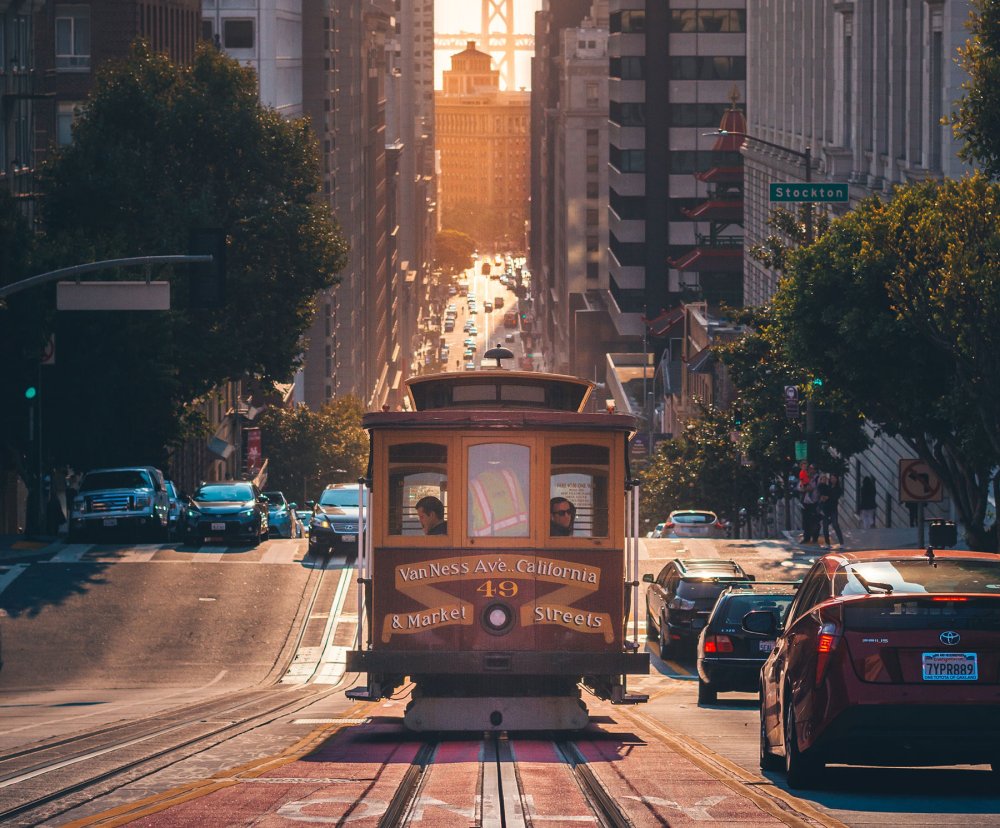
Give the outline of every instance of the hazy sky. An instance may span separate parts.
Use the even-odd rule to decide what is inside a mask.
[[[445,33],[478,32],[481,26],[482,0],[435,0],[435,31]],[[514,0],[514,26],[518,33],[532,33],[534,29],[534,12],[542,6],[542,0]],[[516,65],[516,80],[519,87],[530,87],[530,53],[519,53]],[[449,56],[454,52],[435,52],[435,88],[441,88],[441,72],[450,66]]]

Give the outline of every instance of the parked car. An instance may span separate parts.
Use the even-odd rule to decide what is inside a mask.
[[[230,481],[225,482],[202,483],[192,496],[184,514],[184,531],[189,543],[201,544],[211,539],[222,541],[244,541],[256,544],[269,537],[268,502],[254,483],[249,481]]]
[[[672,511],[665,522],[658,537],[724,537],[726,526],[714,512],[706,510],[690,509]]]
[[[296,538],[302,536],[301,527],[295,509],[295,504],[288,502],[282,491],[272,490],[263,493],[268,502],[268,514],[269,536],[284,538]]]
[[[141,535],[153,540],[165,540],[168,533],[170,503],[165,478],[158,468],[147,466],[95,469],[84,474],[70,510],[68,536],[70,542],[103,534],[116,534]]]
[[[772,612],[780,622],[793,599],[798,582],[758,582],[728,585],[719,596],[705,626],[699,635],[697,647],[697,669],[699,678],[698,701],[702,704],[715,703],[719,692],[737,691],[744,692],[758,692],[760,684],[760,668],[774,647],[774,639],[746,632],[742,626],[744,616],[749,612],[765,610]]]
[[[471,360],[464,363],[463,369],[466,371],[476,371],[476,366],[475,362]]]
[[[350,558],[356,556],[359,530],[359,511],[358,488],[356,484],[329,485],[323,492],[314,507],[309,536],[309,549],[311,553],[329,556],[334,553]]]
[[[652,538],[662,538],[663,529],[666,524],[666,520],[657,524],[653,530],[650,536]]]
[[[309,499],[304,506],[296,506],[295,512],[301,528],[301,536],[304,537],[308,536],[312,519],[315,502]]]
[[[732,583],[752,581],[755,577],[747,574],[736,561],[717,559],[674,559],[665,565],[656,577],[647,574],[642,579],[649,584],[646,593],[646,620],[647,638],[652,641],[659,640],[661,659],[683,652],[693,652],[697,637],[705,625],[719,595]]]
[[[807,788],[821,782],[825,763],[924,766],[991,763],[994,776],[1000,775],[1000,706],[996,690],[1000,663],[1000,557],[987,553],[909,549],[830,553],[818,560],[805,577],[782,623],[769,611],[753,611],[743,618],[744,629],[777,643],[761,670],[760,764],[765,771],[784,767],[790,788]]]
[[[172,538],[177,536],[180,518],[184,507],[184,502],[182,497],[175,484],[171,481],[167,480],[165,484],[169,500],[168,525],[168,535]]]

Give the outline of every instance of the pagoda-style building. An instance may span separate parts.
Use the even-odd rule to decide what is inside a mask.
[[[718,305],[721,299],[731,306],[742,305],[743,236],[743,167],[741,162],[735,165],[716,167],[695,174],[696,179],[708,185],[708,198],[692,208],[682,208],[680,212],[694,221],[707,223],[710,231],[706,234],[695,231],[696,246],[680,256],[669,260],[670,265],[678,270],[698,273],[703,298],[712,306]],[[731,153],[738,158],[746,133],[745,113],[736,108],[736,91],[731,96],[732,105],[724,114],[720,124],[720,134],[713,146],[713,151]]]

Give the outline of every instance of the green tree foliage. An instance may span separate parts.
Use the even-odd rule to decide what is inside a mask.
[[[673,439],[661,442],[650,466],[640,473],[642,517],[654,523],[664,520],[671,510],[689,508],[710,509],[734,522],[741,507],[752,511],[756,503],[758,486],[753,470],[742,463],[739,446],[732,440],[733,423],[731,415],[712,406],[704,406],[699,416],[686,422],[683,433]]]
[[[964,48],[959,49],[959,62],[970,77],[962,85],[964,93],[958,102],[958,108],[950,117],[954,136],[964,144],[958,155],[965,161],[980,164],[987,175],[995,179],[1000,177],[1000,0],[970,0],[971,7],[969,23],[971,34]]]
[[[500,211],[480,201],[460,201],[444,211],[442,219],[445,226],[466,234],[473,238],[482,249],[492,249],[507,236],[511,235],[508,226],[509,222]]]
[[[789,269],[773,301],[777,330],[791,360],[839,388],[848,403],[890,433],[904,437],[941,478],[953,498],[973,549],[997,549],[997,529],[983,527],[992,470],[1000,463],[1000,400],[997,383],[1000,367],[1000,187],[979,174],[958,180],[898,187],[890,203],[873,196],[836,222],[815,244],[789,254]]]
[[[447,229],[439,232],[435,240],[435,248],[436,262],[446,273],[453,274],[472,266],[472,255],[476,248],[476,242],[470,235],[457,230]]]
[[[265,382],[288,379],[301,359],[303,336],[314,315],[313,296],[334,283],[345,256],[345,244],[321,199],[315,140],[305,120],[289,121],[259,103],[255,74],[206,44],[199,47],[191,66],[177,66],[138,41],[126,60],[103,65],[74,131],[72,144],[56,154],[41,176],[43,241],[35,272],[101,259],[186,252],[191,228],[221,227],[227,235],[227,304],[221,311],[190,309],[186,268],[153,274],[171,279],[171,312],[115,312],[59,314],[57,363],[48,384],[49,412],[65,412],[46,421],[47,441],[55,459],[83,469],[104,462],[161,462],[165,446],[184,437],[186,403],[227,380],[251,374]],[[19,320],[26,330],[43,322],[36,318]],[[143,275],[134,271],[118,275],[132,280]]]
[[[356,397],[344,397],[329,401],[318,413],[305,406],[298,406],[291,410],[271,407],[260,416],[261,437],[268,456],[268,488],[283,490],[289,499],[304,503],[307,496],[315,500],[326,485],[332,483],[353,482],[366,470],[368,451],[368,437],[360,425],[364,407]]]
[[[868,447],[869,443],[860,414],[831,382],[825,380],[822,386],[813,385],[814,375],[792,362],[783,347],[782,333],[776,325],[771,305],[738,311],[735,318],[747,327],[742,337],[717,347],[720,359],[728,368],[730,377],[737,392],[737,401],[742,417],[740,445],[755,470],[759,494],[763,495],[772,482],[782,482],[795,464],[794,443],[809,440],[810,457],[821,469],[842,472],[850,456]],[[800,416],[791,419],[785,415],[784,388],[789,385],[798,387],[802,411]],[[810,404],[814,421],[814,435],[808,435],[805,413]]]

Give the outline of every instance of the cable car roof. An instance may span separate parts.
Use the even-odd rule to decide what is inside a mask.
[[[455,408],[525,409],[582,412],[594,387],[593,382],[566,375],[494,369],[486,369],[475,372],[453,372],[413,377],[405,381],[415,411]]]

